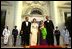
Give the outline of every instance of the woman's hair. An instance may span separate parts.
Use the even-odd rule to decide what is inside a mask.
[[[43,20],[41,20],[40,22],[40,26],[42,24]]]
[[[40,25],[43,25],[45,27],[43,20],[41,20],[40,23]]]
[[[32,22],[33,23],[35,19],[36,21],[36,19],[35,17]]]

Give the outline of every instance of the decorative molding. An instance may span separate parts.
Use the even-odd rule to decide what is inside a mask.
[[[40,15],[43,15],[43,11],[41,9],[37,8],[34,8],[32,9],[30,14],[34,14],[34,12],[35,12]]]
[[[59,6],[58,8],[69,9],[71,9],[71,7],[68,7],[64,6],[66,7],[62,6],[61,7]]]
[[[12,6],[12,4],[8,1],[1,1],[1,6]]]
[[[63,4],[65,5],[71,5],[71,2],[67,2],[65,3]]]
[[[34,4],[39,4],[43,6],[44,5],[46,5],[45,1],[25,1],[24,0],[23,5],[25,4],[29,5]]]

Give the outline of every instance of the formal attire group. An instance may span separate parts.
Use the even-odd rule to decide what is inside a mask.
[[[26,22],[26,21],[22,22],[22,27],[21,27],[21,31],[23,31],[21,32],[22,33],[22,38],[23,39],[22,42],[24,45],[30,45],[33,46],[33,45],[37,45],[39,43],[39,44],[48,44],[48,45],[53,45],[54,44],[53,29],[54,29],[54,25],[53,25],[53,22],[50,20],[44,22],[44,26],[41,26],[39,27],[39,24],[38,23],[30,23],[30,22]],[[40,28],[42,28],[40,29]],[[39,35],[38,34],[39,34]],[[38,39],[37,39],[38,38]]]
[[[26,45],[30,46],[28,45],[33,46],[40,44],[38,45],[54,45],[54,37],[53,33],[54,29],[54,25],[52,21],[51,20],[47,20],[43,23],[45,24],[39,24],[36,22],[23,21],[21,27],[20,35],[21,37],[21,44],[25,46]],[[3,31],[4,39],[4,44],[7,44],[8,40],[8,38],[10,35],[10,31],[5,28]],[[12,32],[13,38],[14,36],[14,41],[13,45],[15,46],[16,45],[16,41],[18,33],[18,30],[17,29],[13,29]],[[64,39],[65,43],[68,43],[68,40],[69,34],[67,30],[63,31],[63,34],[62,35]],[[59,44],[60,31],[59,30],[55,30],[55,34],[57,43],[58,46]]]

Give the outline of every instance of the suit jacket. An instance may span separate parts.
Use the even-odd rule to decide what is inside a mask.
[[[18,34],[18,30],[17,29],[13,29],[12,31],[12,35],[17,36]]]
[[[56,35],[60,35],[60,31],[59,30],[55,30],[54,34]]]
[[[45,21],[44,24],[47,30],[47,34],[48,32],[53,34],[53,32],[54,26],[52,21],[50,19],[49,22]]]
[[[31,24],[32,23],[28,22],[28,26],[26,26],[26,21],[24,21],[23,23],[22,21],[21,31],[23,31],[24,36],[26,34],[30,34],[30,30]]]

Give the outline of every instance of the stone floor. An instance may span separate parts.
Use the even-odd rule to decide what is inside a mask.
[[[17,47],[8,46],[4,46],[0,48],[25,48],[23,47],[19,47],[15,46]]]

